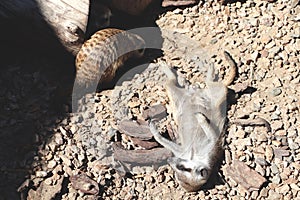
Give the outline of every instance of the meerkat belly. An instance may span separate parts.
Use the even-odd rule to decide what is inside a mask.
[[[183,136],[181,140],[183,146],[188,146],[189,144],[196,143],[201,145],[206,143],[210,141],[208,139],[207,137],[196,118],[196,117],[190,115],[186,115],[184,114],[182,115],[181,115],[178,126],[178,132]]]

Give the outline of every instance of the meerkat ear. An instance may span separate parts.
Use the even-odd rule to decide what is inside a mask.
[[[145,49],[146,48],[140,48],[142,49],[138,49],[137,51],[140,56],[144,55]]]

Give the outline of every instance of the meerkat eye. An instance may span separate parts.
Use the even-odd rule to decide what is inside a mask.
[[[143,48],[141,49],[140,50],[139,48],[138,53],[142,55],[143,53],[144,55],[145,49]]]
[[[183,165],[181,164],[177,164],[176,167],[178,170],[184,171],[191,172],[191,168],[187,168]]]
[[[204,168],[200,168],[202,169],[196,169],[196,173],[201,175],[203,177],[207,177],[208,175],[208,170]]]

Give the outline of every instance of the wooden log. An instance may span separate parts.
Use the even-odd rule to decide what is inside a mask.
[[[55,36],[65,48],[74,55],[76,55],[80,48],[84,40],[84,35],[87,25],[90,6],[89,0],[12,0],[8,1],[0,1],[0,21],[1,29],[8,29],[4,25],[9,25],[9,30],[6,30],[8,37],[11,32],[17,31],[19,36],[32,34],[32,37],[36,37],[37,40],[51,41]],[[17,38],[18,35],[11,33]],[[35,35],[38,33],[42,35]]]
[[[88,19],[89,7],[89,0],[35,0],[38,4],[40,11],[43,16],[44,20],[49,24],[56,34],[59,39],[66,48],[75,55],[76,55],[80,48],[84,40],[84,32],[85,34]]]

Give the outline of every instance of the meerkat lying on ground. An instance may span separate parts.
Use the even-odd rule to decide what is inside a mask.
[[[150,129],[154,137],[159,143],[172,152],[175,156],[167,160],[175,172],[176,178],[181,186],[186,190],[190,192],[199,190],[204,183],[206,183],[217,160],[222,147],[220,137],[221,133],[223,132],[226,118],[226,106],[227,85],[216,80],[216,76],[212,64],[208,69],[206,81],[206,88],[202,89],[198,88],[189,88],[188,90],[177,85],[176,77],[168,66],[164,65],[162,69],[167,76],[167,80],[166,89],[171,103],[174,120],[177,125],[178,139],[178,143],[175,143],[163,137],[157,130],[153,122],[150,122]],[[232,76],[235,76],[235,70],[231,70]],[[230,83],[227,78],[226,84]]]

